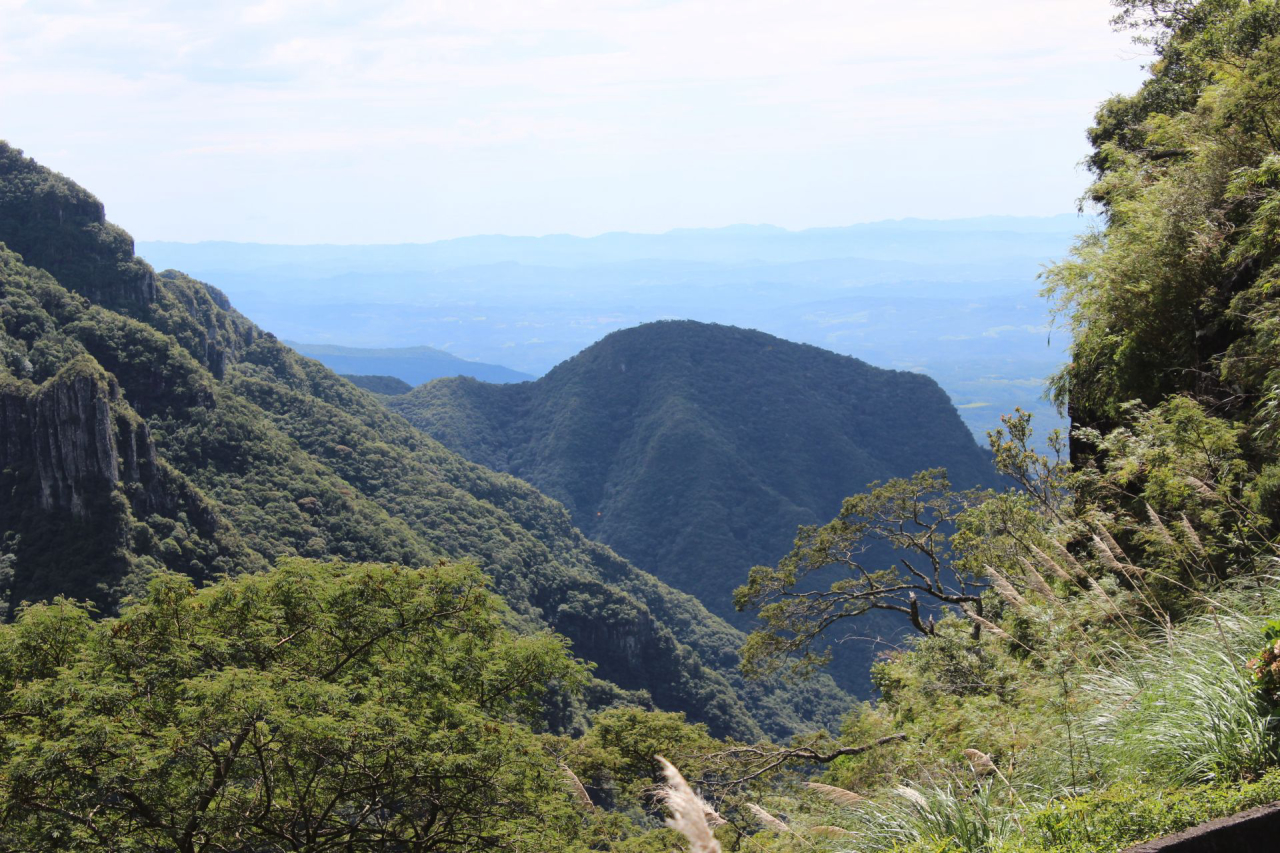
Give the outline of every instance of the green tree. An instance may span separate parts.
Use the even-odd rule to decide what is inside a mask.
[[[752,633],[742,648],[743,669],[751,675],[765,675],[788,666],[793,674],[807,673],[830,659],[830,648],[816,651],[814,645],[838,625],[875,610],[904,613],[918,633],[932,635],[936,622],[926,609],[930,605],[959,605],[982,617],[981,588],[953,568],[949,537],[961,512],[981,499],[981,493],[953,491],[943,469],[933,469],[872,486],[868,492],[845,499],[840,514],[826,525],[800,527],[794,549],[774,567],[756,566],[750,570],[747,583],[735,591],[735,605],[740,609],[757,608],[765,627]],[[834,567],[841,575],[825,589],[813,587],[811,576]],[[876,565],[866,558],[876,559],[885,543],[898,555],[891,565]]]
[[[534,730],[542,695],[551,683],[579,689],[586,670],[568,656],[563,639],[548,633],[516,637],[501,626],[501,607],[475,568],[445,563],[425,570],[375,564],[348,565],[288,559],[271,572],[224,580],[199,590],[179,574],[159,574],[143,599],[123,608],[119,618],[95,621],[85,609],[67,600],[26,608],[13,624],[0,627],[0,670],[7,688],[0,697],[0,849],[33,851],[430,851],[574,849],[581,822],[558,766]]]

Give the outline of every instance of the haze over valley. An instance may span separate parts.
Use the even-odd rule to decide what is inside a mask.
[[[1045,378],[1062,364],[1065,337],[1051,335],[1050,305],[1039,294],[1041,268],[1064,256],[1076,236],[1093,225],[1088,217],[1066,215],[1043,218],[995,217],[945,221],[907,220],[795,232],[761,226],[682,230],[665,234],[610,234],[597,237],[475,237],[430,244],[390,246],[301,246],[141,243],[138,250],[158,268],[181,268],[221,288],[249,316],[287,340],[368,348],[431,346],[467,360],[496,364],[537,377],[612,331],[659,319],[691,319],[752,328],[862,359],[877,366],[926,373],[942,385],[979,441],[1015,406],[1035,413],[1042,424],[1058,423],[1057,412],[1042,399]],[[391,373],[415,386],[423,380],[415,368],[354,370],[332,359],[325,362],[341,372]]]

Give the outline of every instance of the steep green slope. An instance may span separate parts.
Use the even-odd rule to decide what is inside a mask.
[[[535,382],[516,385],[491,385],[465,379],[437,380],[386,403],[450,448],[485,466],[524,478],[564,504],[581,530],[672,585],[693,594],[716,614],[744,625],[745,619],[734,612],[731,595],[753,564],[772,563],[788,551],[798,525],[815,523],[838,508],[842,499],[872,482],[934,466],[946,467],[957,487],[991,484],[996,474],[939,386],[924,375],[878,369],[852,358],[743,329],[685,321],[650,324],[611,334]],[[866,645],[850,654],[847,675],[865,674],[872,647]]]
[[[563,508],[521,481],[465,461],[378,404],[377,399],[293,351],[231,309],[219,291],[174,271],[156,275],[133,258],[129,238],[104,221],[102,205],[87,192],[0,142],[0,350],[4,425],[2,562],[13,602],[63,593],[92,599],[109,611],[159,564],[202,578],[217,573],[258,570],[285,554],[424,565],[438,558],[472,559],[488,573],[521,622],[550,625],[573,640],[576,652],[597,665],[596,675],[627,690],[646,690],[659,707],[686,711],[718,732],[751,738],[764,729],[780,736],[809,718],[828,722],[841,712],[841,696],[830,683],[809,687],[804,695],[743,683],[733,670],[741,635],[700,607],[576,532]],[[39,447],[68,448],[61,467],[42,464]],[[46,401],[78,401],[79,409]]]

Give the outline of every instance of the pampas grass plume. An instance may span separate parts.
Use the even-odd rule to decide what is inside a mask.
[[[963,750],[963,753],[971,765],[975,774],[979,776],[986,776],[997,772],[994,763],[988,755],[979,750],[970,748]]]
[[[1027,603],[1006,578],[994,568],[988,565],[984,567],[991,580],[993,585],[1000,596],[1016,609],[1026,608]]]
[[[705,803],[692,789],[677,769],[663,757],[655,756],[668,783],[657,790],[659,800],[664,803],[671,814],[665,824],[681,834],[689,841],[689,853],[722,853],[722,848],[712,832],[707,820]]]
[[[593,811],[595,807],[591,800],[589,795],[581,781],[569,766],[562,761],[557,761],[559,767],[569,783],[571,789],[575,798],[582,807],[589,811]]]
[[[790,827],[784,822],[770,813],[760,806],[754,803],[746,803],[746,806],[761,824],[770,829],[780,833],[791,832]]]
[[[850,808],[857,806],[865,798],[857,793],[838,787],[815,782],[808,782],[807,787],[835,804]]]
[[[1034,545],[1029,545],[1030,549],[1042,566],[1059,579],[1069,584],[1075,583],[1073,576],[1046,553]]]
[[[1018,560],[1026,573],[1029,585],[1035,589],[1048,603],[1056,603],[1059,599],[1043,576],[1038,572],[1033,564],[1024,557],[1019,556]]]
[[[894,788],[896,793],[909,801],[919,808],[924,809],[928,807],[928,802],[924,796],[918,791],[905,785],[899,785]]]

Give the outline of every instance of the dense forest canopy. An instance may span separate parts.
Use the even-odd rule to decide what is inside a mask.
[[[0,627],[0,844],[37,850],[615,850],[851,850],[902,853],[1104,853],[1280,797],[1280,522],[1275,284],[1280,243],[1280,4],[1272,0],[1126,0],[1116,18],[1155,52],[1143,89],[1102,104],[1092,131],[1095,200],[1106,221],[1046,276],[1072,334],[1072,358],[1053,382],[1073,429],[1039,442],[1031,417],[1015,411],[989,439],[1000,488],[960,491],[937,469],[890,479],[846,500],[830,523],[801,528],[793,554],[744,574],[736,602],[764,619],[750,639],[573,530],[565,510],[523,483],[461,460],[383,409],[374,397],[297,355],[232,311],[218,292],[173,271],[152,276],[84,190],[0,146],[0,398],[1,570],[12,620]],[[875,665],[876,700],[852,705],[818,675],[784,688],[726,673],[740,646],[750,673],[821,671],[814,649],[834,624],[864,620],[877,606],[906,609],[916,633]],[[844,701],[839,731],[791,732],[801,708]],[[817,589],[800,583],[811,566],[841,573]],[[58,583],[109,613],[49,594]],[[912,595],[940,602],[931,614],[914,612]]]

